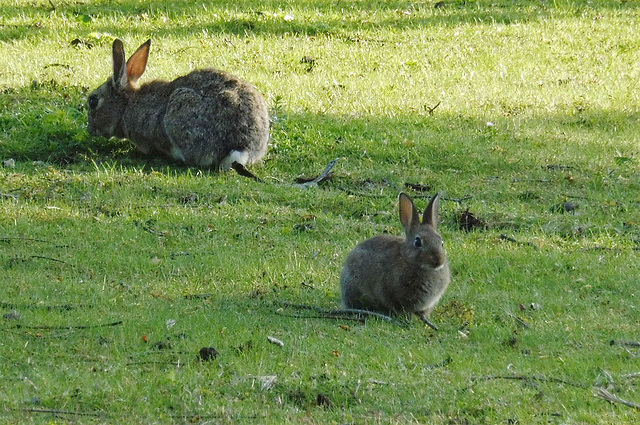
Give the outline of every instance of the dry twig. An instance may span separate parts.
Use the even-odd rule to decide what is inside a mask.
[[[353,320],[362,321],[367,317],[375,317],[396,325],[404,327],[400,322],[389,316],[379,313],[366,310],[356,309],[336,309],[332,310],[310,305],[300,304],[293,304],[286,302],[280,303],[280,305],[285,308],[289,307],[301,310],[310,310],[320,314],[316,316],[300,315],[290,315],[290,317],[309,318],[329,318],[339,320]]]
[[[429,115],[433,115],[434,111],[439,107],[442,102],[443,101],[440,101],[432,107],[430,107],[426,105],[424,105],[426,110]]]
[[[309,187],[316,186],[328,176],[338,160],[338,157],[330,162],[325,168],[321,174],[315,178],[309,181],[302,183],[297,184],[296,186],[301,188],[305,188]]]
[[[11,303],[0,301],[0,308],[14,309],[18,310],[31,309],[58,310],[64,310],[66,311],[78,308],[91,308],[94,306],[90,304],[86,305],[74,305],[72,304],[54,305],[24,304]]]
[[[43,256],[37,255],[31,255],[31,257],[29,258],[42,259],[52,261],[54,262],[58,262],[63,264],[67,264],[67,262],[62,260],[56,259],[57,258]]]
[[[610,345],[631,346],[632,347],[640,347],[640,341],[633,341],[617,340],[613,340],[610,343]]]
[[[486,381],[499,379],[512,380],[531,381],[548,382],[552,382],[559,383],[581,388],[587,388],[587,386],[579,383],[575,383],[571,382],[561,379],[552,377],[536,376],[509,375],[508,375],[489,375],[491,376],[477,377],[473,377],[472,380],[475,381]]]
[[[512,313],[508,312],[507,311],[507,315],[512,318],[518,323],[525,328],[530,328],[530,325],[525,321]]]
[[[33,413],[44,413],[58,415],[64,415],[87,416],[93,416],[98,417],[104,415],[100,413],[69,411],[53,409],[23,409],[24,412]]]
[[[500,236],[500,240],[502,240],[514,243],[520,245],[530,246],[536,248],[538,247],[534,244],[530,242],[524,242],[516,240],[516,239],[505,234],[501,234]]]
[[[91,325],[65,326],[52,326],[42,325],[34,326],[21,325],[19,324],[15,327],[19,329],[21,328],[25,329],[44,330],[63,330],[86,329],[104,327],[108,327],[122,325],[123,321],[110,322],[112,323]]]
[[[640,410],[640,405],[620,398],[610,392],[604,388],[598,388],[596,393],[594,396],[613,403],[617,403]]]

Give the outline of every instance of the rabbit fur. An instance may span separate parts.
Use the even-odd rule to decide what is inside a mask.
[[[345,308],[369,310],[386,314],[415,313],[430,326],[437,329],[435,325],[429,321],[429,316],[450,283],[450,270],[442,238],[437,229],[439,219],[438,210],[440,197],[437,193],[429,202],[420,221],[419,213],[412,199],[402,192],[399,196],[399,206],[400,220],[406,234],[406,238],[389,235],[379,235],[360,243],[350,252],[344,266],[341,276],[342,301]]]
[[[126,63],[123,42],[117,38],[112,45],[113,74],[106,82],[89,95],[88,131],[92,135],[130,139],[143,154],[159,153],[188,165],[224,169],[229,169],[235,161],[243,165],[256,162],[266,154],[268,148],[270,124],[266,102],[254,86],[223,71],[212,69],[195,70],[172,81],[156,80],[139,86],[138,81],[146,67],[151,40],[145,41]]]

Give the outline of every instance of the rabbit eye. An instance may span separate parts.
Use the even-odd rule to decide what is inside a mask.
[[[418,236],[416,236],[414,242],[414,246],[417,248],[421,248],[423,246],[421,238]]]
[[[88,104],[90,109],[95,109],[98,105],[99,101],[97,97],[98,96],[93,95],[88,98]]]

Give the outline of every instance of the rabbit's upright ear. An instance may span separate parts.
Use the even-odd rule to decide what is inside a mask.
[[[439,193],[435,193],[437,194],[431,199],[424,212],[422,222],[426,224],[432,225],[433,227],[437,228],[439,221],[439,213],[438,213],[440,197]]]
[[[127,83],[127,77],[125,67],[125,55],[123,43],[120,39],[115,39],[113,43],[112,49],[113,67],[113,82],[114,88],[120,89],[126,87]]]
[[[420,223],[419,213],[412,200],[409,196],[404,193],[400,193],[399,198],[399,210],[400,220],[403,227],[406,233],[409,233],[410,229],[414,226]]]
[[[137,87],[139,79],[145,71],[150,49],[151,40],[149,39],[138,48],[131,56],[127,62],[126,67],[127,83],[133,87]]]

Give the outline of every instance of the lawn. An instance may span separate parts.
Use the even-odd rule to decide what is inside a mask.
[[[640,2],[632,0],[300,1],[0,0],[0,378],[0,420],[9,423],[223,423],[634,424],[640,417]],[[222,68],[255,84],[268,101],[272,122],[271,147],[262,164],[249,167],[262,181],[190,167],[137,153],[130,142],[88,135],[86,95],[105,81],[111,71],[111,42],[121,37],[129,54],[151,37],[151,54],[145,80],[174,78],[200,66]],[[441,328],[435,332],[415,317],[394,322],[327,317],[299,306],[340,307],[339,276],[346,256],[357,243],[380,233],[402,234],[396,203],[400,190],[410,194],[421,210],[435,192],[441,193],[441,230],[452,268],[452,283],[430,318]],[[335,158],[332,176],[316,186],[299,186],[298,178],[314,178]]]

